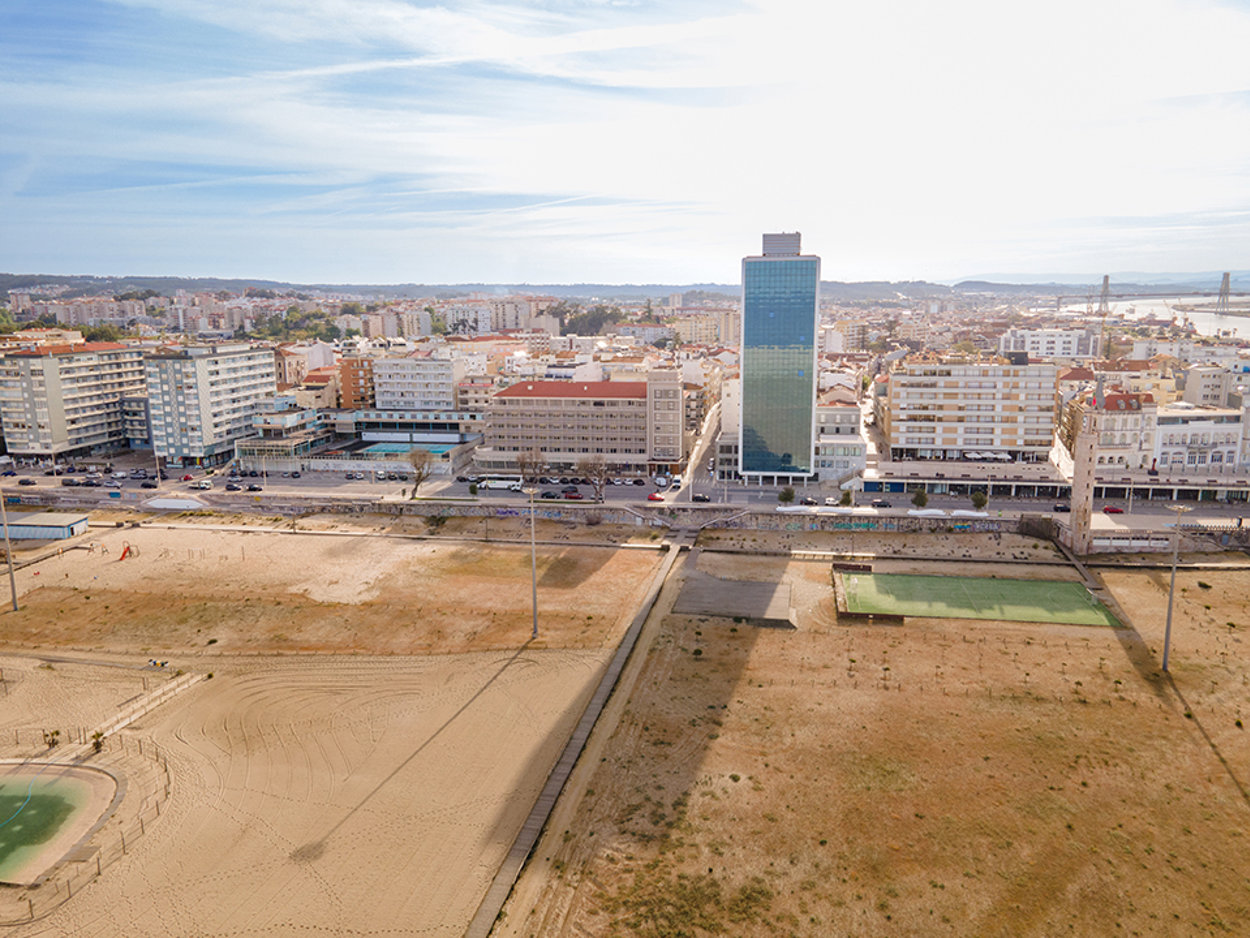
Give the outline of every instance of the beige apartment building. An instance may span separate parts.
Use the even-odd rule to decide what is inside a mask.
[[[113,343],[79,343],[8,352],[0,362],[0,421],[9,453],[22,456],[78,456],[124,448],[127,442],[121,399],[143,394],[146,387],[144,358],[141,349]]]
[[[892,459],[1045,461],[1052,446],[1057,369],[1053,363],[1014,364],[1006,359],[969,360],[956,357],[939,359],[928,356],[897,362],[876,402],[876,418],[886,436]]]
[[[642,381],[524,381],[496,393],[488,406],[484,444],[479,448],[474,461],[484,470],[515,471],[517,455],[538,449],[551,469],[574,468],[578,461],[589,456],[601,456],[614,472],[679,471],[685,457],[683,384],[677,370],[650,371]]]

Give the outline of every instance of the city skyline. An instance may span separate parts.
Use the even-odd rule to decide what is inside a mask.
[[[0,14],[0,207],[6,268],[47,274],[137,274],[267,278],[307,283],[734,282],[742,247],[767,230],[801,230],[820,245],[831,280],[956,280],[990,271],[1244,270],[1250,234],[1250,82],[1241,52],[1250,38],[1250,8],[1241,3],[1155,1],[1139,5],[1058,3],[1025,12],[990,4],[858,6],[799,2],[457,5],[454,9],[389,0],[241,3],[234,0],[81,0],[55,5],[16,0]]]

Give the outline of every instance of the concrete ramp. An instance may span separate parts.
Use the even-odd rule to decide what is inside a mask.
[[[674,606],[674,613],[689,615],[700,615],[742,619],[755,626],[795,629],[790,584],[781,582],[730,580],[695,571],[688,575],[682,590]]]

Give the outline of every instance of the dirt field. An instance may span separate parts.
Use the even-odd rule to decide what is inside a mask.
[[[657,551],[540,545],[537,556],[541,639],[530,643],[530,548],[522,543],[484,545],[377,537],[365,528],[351,537],[194,529],[123,528],[91,531],[95,551],[66,551],[18,573],[23,609],[0,618],[4,693],[0,724],[4,756],[48,726],[91,728],[184,668],[214,674],[122,732],[157,741],[168,756],[172,785],[166,809],[122,859],[48,917],[10,930],[17,937],[77,934],[97,936],[461,934],[659,563]],[[151,657],[170,661],[165,671],[147,667]]]
[[[541,841],[496,936],[883,936],[1226,935],[1250,933],[1250,743],[1241,722],[1250,719],[1246,636],[1250,572],[1181,573],[1174,624],[1171,681],[1159,671],[1168,571],[1110,571],[1105,582],[1136,630],[944,620],[909,620],[905,626],[840,626],[826,589],[828,564],[704,552],[694,560],[700,570],[726,577],[784,576],[793,583],[798,629],[754,629],[727,619],[667,615],[617,729],[601,748],[604,760],[584,774],[576,809]],[[996,558],[1047,559],[1031,542],[1005,538],[997,542],[959,540],[957,549]],[[891,556],[929,557],[951,545],[894,539]],[[971,574],[967,564],[895,560],[890,569]],[[1000,575],[1074,577],[1075,571],[1004,564]],[[756,548],[769,547],[767,536],[754,534]]]

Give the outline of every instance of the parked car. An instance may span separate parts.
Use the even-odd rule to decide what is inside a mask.
[[[158,488],[158,483],[154,480],[143,480],[140,484],[140,488],[150,489],[154,489]]]
[[[570,500],[579,500],[583,499],[583,495],[579,492],[575,491],[573,492],[569,492],[564,494],[563,498]]]
[[[543,499],[556,499],[560,497],[560,494],[552,490],[547,490],[542,492],[539,497]]]
[[[803,496],[799,501],[801,505],[808,506],[813,506],[817,505],[817,499],[811,496]]]
[[[228,482],[225,487],[225,491],[242,491],[243,486],[238,483],[234,482]]]
[[[81,481],[81,485],[84,487],[100,487],[101,483],[99,480],[95,479],[88,478]]]
[[[69,478],[63,478],[61,481],[61,485],[64,487],[78,487],[81,483],[77,479]]]
[[[644,486],[646,483],[644,479],[640,478],[636,478],[632,480],[632,484],[638,486]]]
[[[575,494],[579,492],[578,488],[574,485],[567,485],[561,490],[563,494],[567,495],[571,494]]]
[[[289,474],[291,478],[301,478],[301,472],[297,471],[293,471]]]
[[[256,483],[250,483],[247,487],[247,491],[252,492],[259,492],[263,490],[263,488],[260,484]]]
[[[6,469],[2,472],[0,472],[0,476],[11,477],[17,475],[16,471],[12,469]]]
[[[885,499],[873,499],[871,502],[871,506],[875,508],[888,508],[892,507],[891,502]]]
[[[1061,503],[1056,503],[1053,507],[1054,512],[1061,513],[1069,513],[1071,509],[1069,505]]]
[[[34,478],[24,477],[18,480],[18,484],[24,486],[28,486],[35,485],[38,483]]]
[[[647,499],[650,501],[657,501],[661,502],[664,501],[664,496],[659,492],[652,492],[648,494]]]
[[[1118,514],[1125,513],[1123,509],[1119,507],[1111,505],[1103,506],[1102,512],[1106,514]]]
[[[197,490],[209,490],[214,486],[210,480],[205,479],[194,483],[191,487]]]
[[[695,493],[692,497],[692,501],[705,503],[711,501],[711,497],[704,493]],[[808,497],[803,500],[803,504],[815,504],[815,500]]]
[[[188,473],[181,476],[181,481],[186,482],[193,481],[193,474]]]

